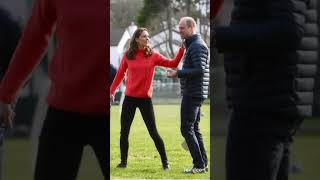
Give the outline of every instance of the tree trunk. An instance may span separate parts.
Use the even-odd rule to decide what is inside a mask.
[[[190,8],[191,10],[190,6],[191,2],[190,1],[192,0],[186,0],[186,15],[189,16],[190,16]]]
[[[169,6],[166,11],[167,11],[167,20],[168,36],[168,40],[167,44],[169,45],[169,53],[170,57],[174,57],[174,53],[172,41],[173,37],[172,39],[172,24],[171,17],[172,19],[171,15],[172,17],[171,13],[171,9],[170,4]]]

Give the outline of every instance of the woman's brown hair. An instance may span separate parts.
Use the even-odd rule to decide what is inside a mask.
[[[134,33],[130,41],[129,48],[126,53],[127,58],[131,60],[134,59],[134,56],[139,47],[138,48],[138,43],[136,42],[136,38],[139,38],[143,31],[147,31],[147,32],[149,31],[145,28],[138,28]],[[152,49],[148,46],[146,46],[145,49],[145,56],[151,56],[152,54]]]

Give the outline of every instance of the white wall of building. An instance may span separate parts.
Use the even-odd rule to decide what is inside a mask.
[[[117,69],[119,65],[119,58],[120,58],[118,53],[117,51],[117,47],[115,46],[110,46],[110,64],[113,64]]]

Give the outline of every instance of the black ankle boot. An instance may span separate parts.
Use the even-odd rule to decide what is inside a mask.
[[[118,164],[117,167],[118,168],[127,168],[127,164],[128,163],[122,162]]]

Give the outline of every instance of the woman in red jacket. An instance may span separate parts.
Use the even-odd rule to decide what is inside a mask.
[[[84,147],[88,145],[92,147],[96,155],[105,179],[109,179],[108,171],[109,167],[109,149],[108,145],[109,119],[108,87],[109,65],[106,49],[109,31],[108,10],[108,0],[34,0],[32,13],[24,29],[22,36],[0,87],[0,110],[6,126],[11,126],[14,113],[10,105],[16,98],[18,93],[42,58],[46,50],[50,36],[55,33],[57,42],[53,57],[49,65],[49,77],[51,82],[47,100],[49,106],[39,139],[37,159],[34,176],[34,180],[72,180],[76,179],[77,174]]]
[[[152,138],[161,157],[162,165],[164,170],[169,170],[169,164],[167,158],[163,141],[158,132],[156,126],[152,100],[151,100],[153,88],[152,87],[155,66],[173,67],[177,67],[184,54],[184,49],[180,48],[179,52],[175,58],[171,60],[164,57],[157,52],[153,50],[148,46],[149,40],[149,34],[146,28],[138,28],[134,33],[130,43],[130,47],[126,52],[123,57],[119,68],[110,90],[111,96],[112,96],[119,85],[124,78],[125,74],[127,73],[126,87],[125,94],[126,95],[122,106],[121,119],[121,135],[120,137],[121,163],[116,167],[123,168],[127,167],[128,150],[129,146],[128,139],[131,125],[135,114],[136,108],[140,109],[143,119]]]

